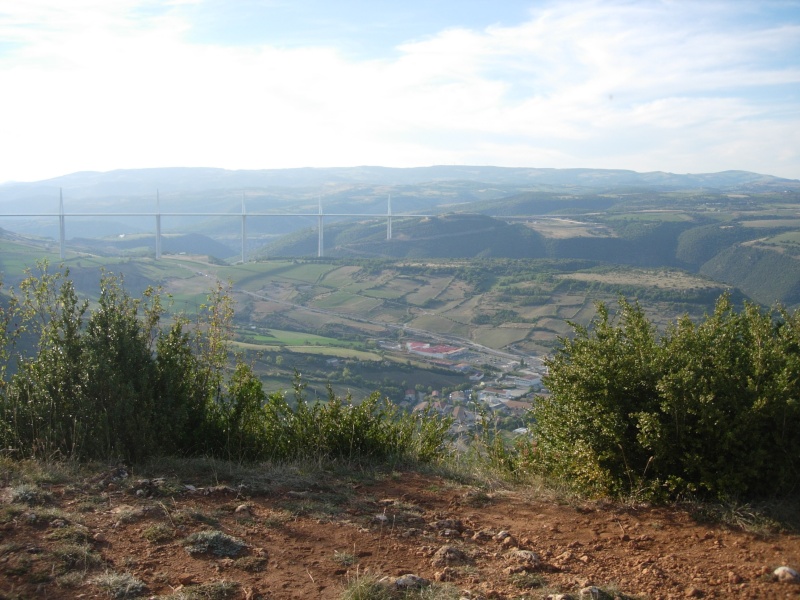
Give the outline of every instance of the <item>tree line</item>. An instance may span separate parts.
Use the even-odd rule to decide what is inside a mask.
[[[35,274],[29,273],[16,289],[4,295],[0,311],[0,444],[5,451],[23,457],[140,461],[152,456],[213,456],[237,460],[289,460],[302,457],[360,459],[433,459],[443,443],[449,423],[433,417],[403,414],[377,393],[358,403],[330,392],[326,402],[306,402],[303,383],[297,378],[292,403],[284,392],[267,395],[249,363],[229,352],[233,303],[227,289],[218,283],[192,321],[185,315],[171,315],[161,291],[150,287],[135,299],[125,289],[121,277],[103,272],[97,301],[91,304],[77,295],[68,270],[51,271],[43,262]]]

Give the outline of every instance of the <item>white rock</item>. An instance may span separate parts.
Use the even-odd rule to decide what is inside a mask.
[[[453,565],[461,565],[466,564],[469,560],[466,554],[462,551],[452,546],[443,546],[435,552],[431,562],[434,567],[439,567]]]
[[[605,600],[610,598],[611,596],[599,588],[595,586],[589,586],[580,590],[580,600]]]
[[[508,559],[512,560],[517,563],[532,567],[539,567],[541,564],[541,559],[537,554],[531,551],[516,549],[511,552],[507,555]]]
[[[405,574],[394,580],[394,587],[399,590],[419,589],[430,586],[430,581],[414,574]]]
[[[783,582],[800,583],[800,574],[793,569],[787,566],[782,566],[775,569],[773,573],[777,580]]]

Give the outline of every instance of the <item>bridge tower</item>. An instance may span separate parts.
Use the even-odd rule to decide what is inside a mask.
[[[318,217],[318,257],[323,257],[324,249],[323,242],[324,238],[323,225],[323,213],[321,203],[321,196],[318,199],[319,204]]]
[[[388,214],[387,223],[387,240],[392,240],[392,221],[391,198],[390,194],[388,197],[388,207],[387,216]]]
[[[160,200],[160,196],[158,188],[157,190],[157,200],[156,223],[155,253],[155,259],[160,261],[161,257],[161,248],[162,250],[161,241],[161,223]]]
[[[60,187],[59,220],[59,228],[60,250],[60,260],[64,261],[65,257],[65,220],[63,200],[63,191]]]
[[[246,247],[247,234],[246,233],[246,215],[245,198],[245,194],[243,191],[242,198],[242,204],[241,227],[241,238],[242,242],[241,249],[241,258],[242,264],[245,264],[247,260]]]

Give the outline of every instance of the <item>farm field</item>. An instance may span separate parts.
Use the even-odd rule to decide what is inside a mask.
[[[569,333],[569,326],[563,322],[570,319],[584,324],[593,316],[595,301],[614,303],[619,293],[647,295],[664,291],[668,293],[699,290],[724,291],[724,287],[703,277],[672,269],[621,268],[604,271],[591,270],[556,273],[541,277],[534,287],[526,288],[524,280],[514,285],[548,299],[534,306],[525,306],[526,294],[508,296],[496,293],[505,285],[502,279],[485,291],[476,292],[473,284],[460,277],[437,275],[436,270],[451,269],[449,261],[428,262],[416,269],[408,263],[387,262],[382,269],[367,276],[362,268],[354,265],[341,265],[334,262],[309,265],[267,261],[248,265],[245,290],[254,292],[259,299],[254,305],[253,325],[277,315],[291,322],[294,330],[310,332],[335,324],[344,324],[367,337],[390,333],[389,327],[407,327],[437,334],[463,336],[465,340],[481,338],[483,344],[500,350],[529,339],[538,341]],[[506,310],[511,321],[495,324],[506,330],[490,335],[479,333],[481,326],[472,323],[479,313],[492,314]],[[218,267],[215,274],[223,281],[230,272],[241,275],[242,269]],[[686,305],[681,305],[670,312],[675,319],[686,311]],[[183,292],[192,283],[185,281],[174,284]],[[208,277],[194,276],[200,286],[208,284]],[[579,286],[568,292],[562,291],[564,283]],[[230,278],[234,292],[240,287],[235,276]],[[531,277],[538,273],[535,263],[530,263]],[[705,304],[696,308],[698,315],[710,307]],[[402,269],[405,275],[397,276],[398,269]]]
[[[358,362],[405,361],[419,374],[430,366],[401,352],[373,351],[378,340],[398,342],[417,340],[480,348],[526,359],[548,355],[572,329],[569,321],[586,325],[595,314],[597,301],[614,306],[620,294],[631,300],[640,299],[661,328],[683,314],[698,317],[712,308],[714,299],[727,288],[705,277],[677,269],[601,265],[588,261],[481,259],[369,260],[288,258],[229,265],[197,254],[165,255],[162,259],[94,256],[72,253],[64,260],[80,292],[96,298],[101,268],[122,275],[127,288],[137,295],[149,285],[160,287],[168,298],[169,309],[191,315],[198,312],[215,286],[229,287],[234,302],[237,349],[256,359],[260,353],[286,355],[280,370],[274,362],[257,367],[264,380],[290,381],[294,367],[324,383],[329,358]],[[1,237],[3,267],[17,272],[32,261],[28,246]],[[565,219],[548,220],[549,226],[574,235],[595,235],[607,225]],[[797,243],[791,232],[780,232],[768,242],[782,248]],[[377,368],[354,387],[367,391],[381,376]],[[39,256],[52,258],[52,253],[40,248]]]
[[[642,298],[649,303],[660,302],[658,311],[664,324],[686,312],[699,316],[711,307],[707,299],[684,301],[684,293],[702,291],[711,298],[726,289],[718,283],[674,268],[648,269],[618,266],[599,270],[591,267],[565,270],[557,262],[529,260],[513,264],[513,278],[502,274],[512,266],[508,261],[422,260],[377,261],[367,266],[341,259],[276,259],[228,266],[199,255],[167,255],[161,261],[71,254],[64,263],[88,291],[102,268],[123,274],[126,284],[139,291],[149,284],[160,286],[169,295],[174,309],[190,313],[197,311],[217,282],[230,286],[237,303],[237,324],[243,331],[250,327],[299,332],[333,339],[345,332],[363,340],[395,335],[404,328],[475,341],[498,350],[545,352],[561,336],[570,334],[566,319],[585,324],[591,319],[597,300],[613,304],[620,293],[632,299]],[[2,269],[17,273],[32,260],[26,245],[2,239]],[[570,235],[593,235],[607,226],[600,224],[584,223],[568,218],[541,220],[552,229],[571,230]],[[782,232],[768,240],[777,247],[791,247],[800,241],[792,232]],[[642,218],[674,219],[681,211],[638,212]],[[494,319],[491,327],[478,323],[480,315]],[[39,252],[52,261],[53,253]],[[274,340],[263,340],[267,346],[276,345]]]
[[[575,237],[616,237],[614,231],[605,224],[566,219],[566,218],[532,218],[524,222],[525,226],[547,237],[558,239],[563,239]]]
[[[558,275],[558,278],[579,281],[601,283],[622,286],[635,286],[682,290],[688,290],[704,288],[719,288],[720,284],[705,278],[681,271],[628,269],[626,270],[616,270],[604,273],[594,272],[580,272]]]

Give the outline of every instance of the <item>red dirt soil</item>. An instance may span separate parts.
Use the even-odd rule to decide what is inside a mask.
[[[92,581],[103,572],[130,573],[146,585],[141,598],[162,597],[206,583],[225,581],[238,583],[232,599],[339,599],[348,582],[367,575],[396,577],[408,572],[452,587],[456,598],[542,598],[557,592],[578,595],[580,589],[595,585],[627,598],[800,598],[800,584],[777,582],[771,572],[780,565],[800,569],[800,536],[792,534],[752,534],[717,524],[700,523],[679,509],[559,502],[521,489],[486,492],[433,475],[395,471],[387,476],[308,476],[301,485],[276,483],[256,492],[224,486],[195,488],[153,480],[94,478],[77,485],[51,485],[47,504],[21,507],[10,502],[11,488],[3,489],[3,518],[0,522],[0,598],[107,598],[110,594]],[[246,542],[247,548],[236,558],[188,554],[182,542],[189,534],[206,529],[217,530]],[[69,540],[83,543],[95,552],[99,561],[65,561],[58,552]],[[514,547],[535,552],[542,562],[536,566],[514,557]],[[445,545],[463,551],[461,556],[436,560],[435,553]]]

